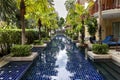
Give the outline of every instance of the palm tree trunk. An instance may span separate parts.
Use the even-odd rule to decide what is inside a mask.
[[[102,29],[102,11],[101,0],[98,0],[98,20],[99,18],[98,22],[99,20],[98,24],[99,34],[99,43],[102,44],[102,31],[101,33]]]
[[[84,21],[83,19],[82,22],[82,30],[81,34],[82,44],[84,44],[84,42],[85,32]]]
[[[21,35],[22,39],[22,45],[26,44],[25,43],[25,26],[24,21],[25,9],[25,5],[24,0],[21,0],[20,6],[21,18],[21,23],[22,33],[22,37]]]
[[[40,30],[42,25],[41,22],[40,18],[38,21],[38,25],[39,33],[39,41],[41,37],[41,30]]]

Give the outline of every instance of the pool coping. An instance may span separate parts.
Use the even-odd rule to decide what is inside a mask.
[[[36,52],[31,52],[33,53],[29,56],[25,57],[12,57],[9,55],[3,56],[0,60],[0,69],[2,67],[11,61],[33,61],[38,55],[38,53]]]
[[[25,70],[20,74],[18,78],[16,78],[16,80],[20,80],[23,76],[33,63],[34,59],[33,58],[33,62],[32,60],[31,62]]]
[[[33,53],[29,56],[25,57],[12,57],[9,55],[3,57],[2,59],[3,61],[7,61],[7,63],[1,66],[0,67],[0,68],[11,62],[17,62],[15,61],[20,62],[30,62],[30,64],[28,64],[28,66],[24,69],[22,73],[20,73],[20,74],[16,79],[16,80],[20,80],[23,76],[33,63],[36,58],[37,58],[38,54],[38,52],[31,52]]]
[[[112,60],[116,65],[120,66],[120,54],[113,54],[110,50],[108,54],[96,54],[91,51],[88,51],[87,54],[88,58],[92,60],[93,61],[97,62],[98,61],[107,60],[105,61],[110,60]]]
[[[96,54],[91,51],[87,51],[89,52],[87,53],[89,57],[91,57],[93,59],[111,59],[112,57],[110,53],[106,54]]]
[[[32,47],[39,47],[44,48],[48,45],[46,44],[42,44],[44,45],[32,45]]]
[[[9,55],[4,58],[4,60],[9,61],[33,61],[38,55],[38,53],[36,52],[32,52],[30,56],[22,57],[13,57]]]

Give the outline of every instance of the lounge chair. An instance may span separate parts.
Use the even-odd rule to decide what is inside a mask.
[[[102,43],[108,44],[107,43],[111,41],[112,41],[113,37],[113,35],[108,35],[110,36],[106,36],[106,37],[103,41],[102,39]],[[90,42],[92,43],[96,43],[99,42],[95,40],[95,38],[90,38]]]
[[[107,43],[112,41],[113,37],[113,35],[108,35],[110,36],[106,36],[106,38],[101,42],[103,43]]]
[[[105,44],[108,44],[108,46],[120,46],[120,41],[115,41],[117,42],[113,41],[110,41]]]

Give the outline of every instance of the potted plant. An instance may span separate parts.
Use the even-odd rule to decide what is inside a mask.
[[[92,51],[88,51],[87,55],[91,58],[90,59],[94,60],[101,59],[111,59],[111,55],[108,53],[109,49],[108,45],[106,44],[93,44],[92,47]]]
[[[91,18],[91,17],[87,19],[86,24],[88,28],[88,33],[89,33],[91,37],[90,38],[90,42],[93,43],[92,39],[93,40],[96,40],[95,34],[96,34],[98,28],[97,27],[97,22],[96,18]]]
[[[96,54],[107,54],[109,50],[109,48],[107,44],[93,44],[92,49],[92,51]]]
[[[31,50],[32,46],[28,45],[16,45],[11,48],[11,53],[5,57],[5,60],[10,61],[32,61],[37,57],[38,53],[36,52],[31,52]]]
[[[31,49],[32,47],[28,45],[16,45],[12,47],[11,50],[11,54],[10,52],[11,56],[16,57],[22,57],[31,55]]]

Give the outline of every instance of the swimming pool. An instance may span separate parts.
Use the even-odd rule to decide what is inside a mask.
[[[104,80],[103,76],[98,72],[95,68],[88,60],[84,59],[84,55],[83,54],[76,46],[72,41],[63,35],[57,35],[57,37],[56,35],[42,52],[40,50],[38,58],[34,61],[32,66],[30,68],[25,74],[22,78],[21,80]]]

